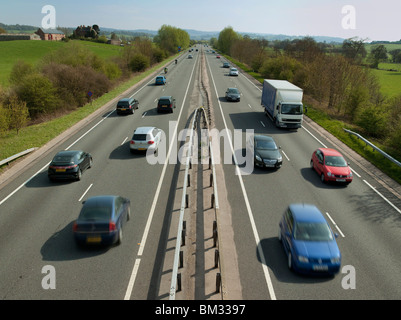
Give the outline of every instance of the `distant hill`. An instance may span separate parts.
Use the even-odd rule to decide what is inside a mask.
[[[141,36],[146,36],[153,37],[157,35],[158,31],[144,29],[126,30],[111,28],[100,27],[101,34],[110,37],[111,33],[114,33],[120,36],[132,37]],[[288,40],[300,39],[306,36],[296,36],[292,35],[257,33],[251,33],[237,32],[242,35],[247,35],[252,38],[266,39],[270,41],[279,40],[279,41]],[[196,41],[205,40],[209,40],[212,38],[218,38],[220,31],[201,31],[190,29],[183,29],[189,34],[191,39]],[[20,24],[12,25],[7,25],[0,22],[0,27],[11,33],[32,33],[32,30],[37,30],[38,26],[18,25]],[[335,43],[342,43],[345,39],[337,37],[319,36],[310,36],[318,42]],[[71,32],[77,27],[66,27],[63,30]]]

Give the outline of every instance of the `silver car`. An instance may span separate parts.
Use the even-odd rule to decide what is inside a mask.
[[[238,76],[239,74],[238,69],[233,67],[230,69],[229,75],[232,76]]]
[[[162,136],[162,130],[158,128],[154,127],[138,127],[134,132],[133,136],[130,142],[130,149],[131,153],[138,151],[143,151],[152,150],[156,152],[161,140]]]

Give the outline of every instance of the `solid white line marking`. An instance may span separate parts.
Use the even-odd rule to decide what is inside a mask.
[[[191,81],[195,68],[196,63],[194,63],[190,78],[186,90],[180,110],[174,131],[173,135],[167,156],[167,160],[165,161],[159,181],[152,204],[149,214],[140,245],[137,256],[142,256],[149,232],[155,209],[159,196],[161,188],[167,168],[168,161],[173,148],[175,138],[177,134],[179,121],[181,117],[183,109],[184,103],[185,103]],[[140,259],[137,259],[132,272],[131,278],[124,298],[126,300],[130,299],[134,285],[137,272],[139,268],[140,263]]]
[[[322,145],[326,148],[328,147],[323,143],[315,136],[308,130],[303,126],[301,127],[306,131],[316,140]]]
[[[127,141],[128,137],[126,137],[120,145],[122,145]]]
[[[242,176],[238,164],[234,150],[230,135],[228,135],[229,145],[230,145],[236,167],[236,173],[239,179],[240,184],[245,201],[245,203],[250,221],[254,237],[256,243],[259,256],[261,260],[261,263],[265,278],[269,293],[272,300],[276,300],[276,298],[272,283],[268,269],[265,257],[257,230],[256,225],[245,187],[244,186]],[[207,59],[206,59],[212,79],[212,81],[215,91],[217,97],[219,96],[211,69]],[[227,124],[225,119],[220,101],[218,99],[218,102],[224,125],[227,131]]]
[[[332,218],[327,211],[326,214],[329,218],[333,224],[344,239],[345,235],[343,233]]]
[[[93,185],[93,183],[89,185],[89,186],[79,199],[78,202],[80,202],[83,198]]]
[[[362,180],[374,191],[383,199],[399,213],[401,214],[401,210],[392,203],[378,191],[377,191],[375,187],[374,187],[365,180]]]

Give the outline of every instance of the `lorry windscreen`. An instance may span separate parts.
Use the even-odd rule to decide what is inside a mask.
[[[282,114],[295,115],[301,115],[302,113],[302,105],[294,104],[282,104],[281,108],[281,112]]]

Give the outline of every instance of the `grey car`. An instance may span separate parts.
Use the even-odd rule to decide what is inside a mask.
[[[226,93],[225,97],[227,101],[240,101],[240,93],[238,89],[236,88],[228,88],[226,92]]]
[[[252,150],[253,147],[254,161],[254,165],[263,168],[270,168],[279,169],[282,165],[282,156],[279,150],[281,148],[277,146],[275,140],[271,136],[258,134],[259,135],[255,135],[249,139],[249,146]]]

